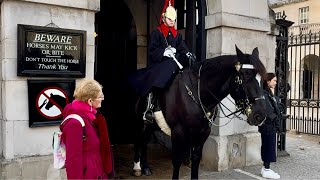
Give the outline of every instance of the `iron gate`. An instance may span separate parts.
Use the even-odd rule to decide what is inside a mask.
[[[289,82],[291,86],[291,89],[288,95],[288,102],[287,113],[291,115],[287,120],[287,130],[295,130],[302,133],[320,135],[320,121],[319,123],[320,113],[319,106],[320,90],[319,86],[320,82],[320,71],[319,73],[320,65],[320,24],[310,24],[303,26],[294,26],[289,29],[288,49],[289,75]]]
[[[277,77],[278,81],[275,93],[280,99],[280,109],[283,115],[283,116],[280,122],[280,126],[279,131],[277,134],[277,143],[278,155],[285,155],[289,154],[285,151],[286,139],[286,133],[287,129],[286,128],[287,110],[286,106],[287,102],[287,92],[289,91],[288,80],[288,75],[289,69],[288,71],[289,65],[287,57],[288,59],[287,53],[288,55],[288,29],[293,23],[293,22],[283,19],[282,19],[275,20],[279,30],[279,35],[277,35],[276,40],[276,48],[275,69],[275,73]]]

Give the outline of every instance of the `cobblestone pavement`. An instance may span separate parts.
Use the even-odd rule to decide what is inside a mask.
[[[272,169],[280,174],[282,179],[302,179],[306,180],[313,179],[320,179],[320,137],[310,139],[303,135],[287,135],[286,151],[291,155],[288,156],[278,157],[277,162],[270,165]],[[131,175],[132,172],[133,146],[114,146],[116,169],[116,179],[171,179],[172,171],[171,159],[170,152],[160,145],[152,145],[150,152],[153,154],[149,154],[150,164],[153,174],[152,176],[147,176],[135,177]],[[263,179],[260,174],[259,175],[262,165],[255,165],[257,166],[252,166],[235,169],[231,169],[226,171],[220,172],[205,171],[200,168],[199,173],[199,179],[232,179],[236,180],[241,179]],[[190,167],[183,165],[181,168],[180,175],[181,179],[190,179]]]
[[[311,179],[320,179],[320,145],[319,143],[320,137],[314,138],[303,138],[304,135],[291,135],[287,136],[286,150],[291,156],[278,157],[277,162],[272,164],[271,167],[273,169],[281,175],[281,179],[302,179],[306,180]],[[262,166],[252,166],[243,168],[243,170],[251,173],[257,175],[259,175],[260,170]],[[312,139],[316,141],[307,140]]]

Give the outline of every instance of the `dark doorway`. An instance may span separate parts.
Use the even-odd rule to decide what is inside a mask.
[[[107,1],[101,1],[100,11],[96,15],[95,29],[98,35],[95,42],[96,48],[95,73],[95,79],[103,85],[103,89],[105,96],[101,110],[107,120],[111,143],[114,144],[126,144],[133,143],[133,134],[135,126],[133,104],[133,96],[129,90],[127,79],[128,74],[136,70],[137,58],[137,37],[135,23],[131,13],[126,4],[123,0],[109,0]]]

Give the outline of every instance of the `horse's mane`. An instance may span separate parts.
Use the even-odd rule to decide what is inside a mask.
[[[221,68],[222,63],[221,62],[221,61],[225,61],[229,59],[236,58],[238,57],[235,55],[221,55],[223,56],[218,56],[213,58],[207,59],[203,61],[198,62],[192,65],[190,68],[193,73],[197,74],[200,67],[201,66],[205,67],[209,67],[213,69],[216,69]],[[266,73],[267,73],[266,69],[264,65],[259,58],[259,57],[252,55],[246,54],[244,55],[249,56],[250,64],[252,64],[258,74],[264,79],[266,78]]]
[[[190,67],[190,68],[193,73],[197,74],[198,73],[198,69],[199,69],[201,65],[202,65],[207,61],[199,61],[195,63]]]
[[[224,63],[225,62],[229,59],[235,59],[236,56],[234,55],[221,55],[223,56],[219,56],[204,60],[205,61],[198,62],[192,65],[190,68],[192,71],[192,72],[197,74],[200,67],[201,65],[203,69],[209,68],[212,69],[221,69]]]
[[[267,73],[266,69],[264,65],[259,58],[260,57],[250,56],[250,62],[254,67],[256,71],[261,77],[264,81],[266,79],[266,75]]]

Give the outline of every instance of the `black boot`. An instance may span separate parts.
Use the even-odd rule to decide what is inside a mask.
[[[145,124],[149,124],[153,123],[154,119],[154,113],[153,115],[154,105],[154,96],[152,92],[148,94],[146,104],[146,109],[143,114],[143,119],[145,123]]]
[[[150,110],[146,110],[148,111],[144,112],[143,119],[145,124],[150,124],[154,122],[154,115],[152,111]]]
[[[152,102],[154,106],[153,108],[153,112],[156,112],[161,110],[160,105],[160,99],[162,91],[162,89],[158,88],[154,88],[153,91],[153,98]]]
[[[153,88],[151,92],[148,94],[147,99],[147,106],[146,110],[143,115],[143,119],[145,120],[145,123],[151,123],[155,120],[154,116],[154,112],[162,110],[160,108],[160,106],[159,99],[161,91],[161,89],[159,88]]]

